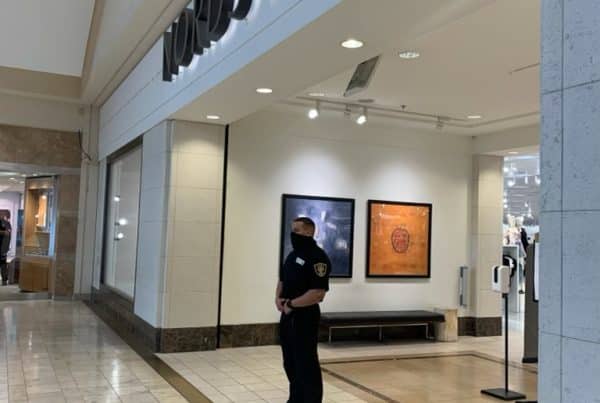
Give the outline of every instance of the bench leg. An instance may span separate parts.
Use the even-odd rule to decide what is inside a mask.
[[[379,329],[379,342],[382,342],[383,340],[383,327],[380,326]]]
[[[331,326],[328,330],[328,336],[329,344],[333,343],[332,342],[332,333]]]

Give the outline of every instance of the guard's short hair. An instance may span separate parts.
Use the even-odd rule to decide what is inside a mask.
[[[308,227],[313,231],[316,229],[316,225],[314,221],[311,218],[307,217],[298,217],[292,221],[295,222],[300,222],[304,225]]]

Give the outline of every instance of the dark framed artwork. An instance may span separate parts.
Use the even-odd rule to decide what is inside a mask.
[[[388,278],[392,277],[415,278],[431,278],[431,240],[432,204],[368,200],[367,258],[367,277]]]
[[[327,197],[284,194],[282,198],[282,212],[280,258],[280,265],[292,250],[290,238],[292,220],[304,216],[312,219],[316,225],[315,239],[320,247],[325,250],[330,259],[332,265],[330,277],[339,278],[352,278],[354,220],[355,201],[350,199]]]

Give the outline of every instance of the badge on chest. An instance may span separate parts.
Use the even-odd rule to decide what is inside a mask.
[[[302,258],[298,257],[297,257],[295,261],[297,265],[304,266],[305,262]]]

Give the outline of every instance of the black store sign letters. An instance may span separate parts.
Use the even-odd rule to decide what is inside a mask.
[[[239,0],[234,10],[234,0],[194,0],[192,9],[187,8],[183,10],[177,21],[172,24],[171,32],[164,32],[163,65],[163,81],[172,81],[172,76],[179,74],[179,66],[188,67],[195,54],[202,55],[205,49],[210,48],[212,42],[218,42],[228,30],[232,19],[239,20],[246,18],[252,5],[252,0]]]

